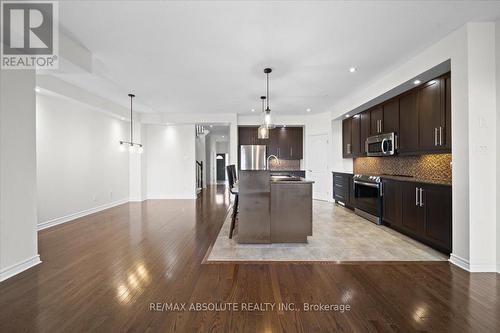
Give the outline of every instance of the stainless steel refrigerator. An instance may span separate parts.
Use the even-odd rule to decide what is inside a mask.
[[[241,161],[240,170],[266,170],[266,145],[240,145],[240,155]]]

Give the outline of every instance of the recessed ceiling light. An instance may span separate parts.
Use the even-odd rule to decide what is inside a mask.
[[[255,112],[255,109],[251,109],[251,112]]]
[[[223,138],[225,138],[224,134],[222,137]]]
[[[356,72],[357,70],[358,69],[354,67],[350,67],[352,68],[349,68],[349,72],[352,73]]]
[[[210,128],[213,128],[213,125],[210,125]]]
[[[312,109],[308,108],[307,107],[306,112],[310,112],[311,110]]]
[[[40,88],[38,87],[36,87],[35,90],[35,92],[39,93],[40,92]]]
[[[345,117],[348,118],[349,116],[349,114],[346,114]]]
[[[422,82],[419,80],[415,80],[412,82],[416,85],[420,84]]]

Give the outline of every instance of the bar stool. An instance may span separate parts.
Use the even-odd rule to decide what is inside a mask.
[[[232,238],[236,220],[238,209],[239,198],[238,191],[239,193],[237,186],[235,186],[236,178],[236,174],[235,165],[228,165],[226,168],[227,173],[229,182],[229,189],[231,194],[235,195],[235,200],[234,200],[232,216],[230,228],[229,236],[230,240]]]

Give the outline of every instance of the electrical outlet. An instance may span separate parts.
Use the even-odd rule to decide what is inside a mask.
[[[113,191],[110,191],[110,196],[112,199],[113,195]]]
[[[93,194],[92,199],[95,203],[96,201],[96,196],[94,195]]]

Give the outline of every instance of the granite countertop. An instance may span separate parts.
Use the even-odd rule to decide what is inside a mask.
[[[384,179],[388,179],[400,181],[414,182],[421,183],[430,184],[443,185],[452,186],[451,181],[433,180],[416,178],[414,177],[399,176],[391,175],[380,175],[380,178]]]
[[[452,185],[451,181],[436,180],[428,179],[417,178],[412,176],[387,175],[374,174],[365,174],[368,176],[375,176],[379,177],[383,179],[388,179],[400,181],[414,182],[428,184],[445,185],[450,186]],[[332,171],[332,173],[336,173],[349,175],[353,175],[352,173]]]
[[[342,171],[332,171],[332,173],[344,174],[349,175],[353,175],[353,173],[346,172]]]
[[[313,184],[314,182],[315,181],[304,179],[306,178],[300,177],[292,177],[290,178],[301,179],[299,180],[287,180],[286,178],[278,179],[272,179],[272,176],[270,180],[270,181],[272,185],[279,184]]]

